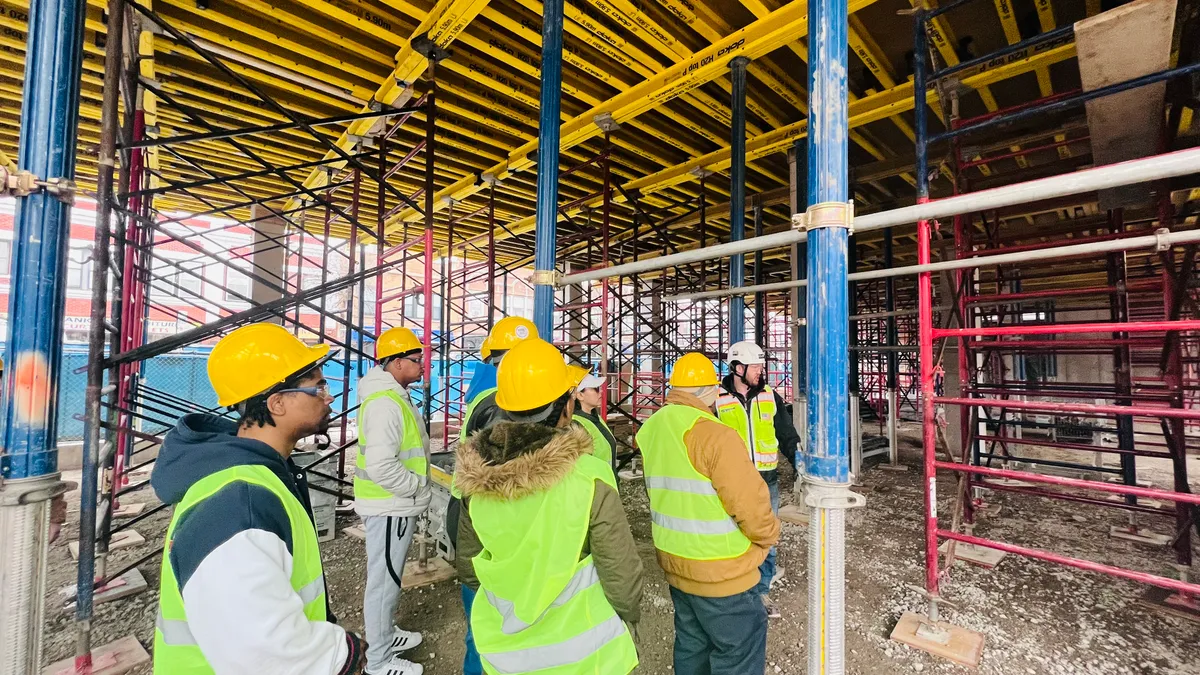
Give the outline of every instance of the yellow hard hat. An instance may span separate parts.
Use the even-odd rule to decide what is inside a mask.
[[[703,354],[698,352],[690,352],[679,358],[674,365],[669,382],[671,387],[701,387],[717,385],[719,381],[715,367],[712,361]]]
[[[385,358],[424,349],[423,345],[412,330],[406,327],[394,327],[388,329],[378,336],[375,343],[376,360],[381,360]]]
[[[591,371],[587,368],[573,364],[569,364],[567,367],[570,380],[570,387],[573,389],[577,388],[583,380]]]
[[[512,349],[518,343],[529,338],[540,338],[539,334],[535,324],[531,320],[517,316],[508,316],[497,321],[482,344],[480,353],[482,359],[487,359],[493,350],[504,351]]]
[[[232,406],[264,393],[292,376],[308,370],[323,361],[330,351],[327,344],[309,346],[280,325],[269,323],[254,323],[239,328],[226,335],[214,347],[207,361],[208,376],[221,406]]]
[[[572,387],[572,376],[559,350],[549,343],[539,338],[532,338],[518,342],[504,358],[498,367],[496,404],[503,410],[517,412],[532,410],[553,402]]]

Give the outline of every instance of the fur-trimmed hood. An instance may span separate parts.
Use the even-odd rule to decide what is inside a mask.
[[[572,471],[579,456],[593,453],[593,440],[586,431],[575,425],[565,429],[551,428],[540,424],[501,422],[479,432],[459,448],[456,455],[455,483],[465,496],[483,495],[508,500],[515,499],[553,487]]]

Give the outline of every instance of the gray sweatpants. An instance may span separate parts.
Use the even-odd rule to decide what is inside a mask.
[[[369,669],[377,669],[389,659],[396,611],[399,603],[404,565],[416,526],[416,517],[362,516],[366,533],[367,563],[367,577],[364,598],[364,621],[367,644],[367,664]]]

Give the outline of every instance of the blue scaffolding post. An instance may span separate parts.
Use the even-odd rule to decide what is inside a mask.
[[[13,262],[8,317],[3,442],[0,455],[0,641],[0,672],[36,673],[41,666],[44,585],[50,500],[66,489],[59,479],[56,446],[58,372],[60,368],[65,291],[65,268],[73,187],[85,3],[74,0],[31,0],[29,12],[17,177]]]
[[[816,0],[809,4],[809,100],[808,191],[810,204],[802,221],[808,232],[808,279],[820,281],[808,291],[808,387],[808,442],[805,448],[805,501],[809,506],[808,675],[840,675],[845,672],[844,643],[845,599],[844,584],[845,509],[863,504],[863,498],[850,490],[848,446],[849,323],[847,269],[848,241],[853,219],[852,206],[848,202],[848,93],[846,76],[848,11],[846,0]]]
[[[543,339],[553,341],[555,293],[555,263],[560,133],[561,65],[563,18],[563,0],[547,0],[543,6],[542,47],[536,218],[535,224],[534,323]]]
[[[750,60],[744,56],[737,56],[731,60],[731,111],[730,222],[730,242],[744,239],[745,229],[745,172],[746,150],[745,132],[746,86],[746,68]],[[729,300],[729,328],[731,345],[745,339],[745,301],[742,295],[732,295]],[[744,286],[744,254],[737,254],[730,257],[729,268],[729,287],[735,288]]]

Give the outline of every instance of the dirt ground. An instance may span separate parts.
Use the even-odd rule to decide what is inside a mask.
[[[1138,601],[1146,586],[1009,555],[992,571],[959,562],[943,581],[943,594],[959,608],[943,608],[944,619],[987,636],[979,672],[987,674],[1200,674],[1200,624],[1147,608]],[[848,673],[870,675],[903,672],[968,673],[966,669],[888,640],[889,633],[903,611],[924,611],[925,601],[909,587],[923,584],[922,520],[916,425],[905,425],[901,458],[912,469],[902,473],[868,469],[861,488],[868,505],[847,517],[846,657]],[[1109,538],[1108,527],[1125,523],[1122,511],[1002,493],[991,500],[1002,507],[998,516],[982,518],[976,534],[1160,574],[1170,574],[1168,550]],[[405,591],[399,625],[424,632],[425,641],[409,658],[424,664],[427,675],[461,673],[464,625],[456,580]],[[806,528],[785,524],[778,560],[787,573],[772,595],[785,616],[770,623],[767,673],[805,673],[806,567]],[[672,609],[666,584],[653,556],[646,496],[638,484],[626,483],[622,490],[629,519],[647,570],[640,637],[641,673],[670,673],[673,635]],[[47,664],[71,655],[75,639],[73,615],[65,606],[59,589],[74,582],[75,568],[65,544],[77,536],[77,495],[66,531],[51,548],[44,659]],[[322,548],[334,610],[348,629],[361,630],[361,600],[365,570],[364,543],[341,533]],[[139,567],[151,586],[149,592],[98,606],[93,623],[94,646],[132,634],[148,649],[152,642],[159,573],[157,559]],[[147,544],[115,552],[109,564],[115,569],[147,553],[162,540],[168,519],[160,514],[137,525]],[[1139,477],[1168,487],[1169,471],[1147,466]],[[939,494],[939,513],[949,516],[953,502],[948,475]],[[1192,491],[1200,491],[1200,458],[1191,457]],[[784,476],[784,503],[790,502],[791,475]],[[356,523],[357,517],[339,516],[339,529]],[[132,498],[156,503],[148,490]],[[1168,522],[1146,522],[1162,531]]]

